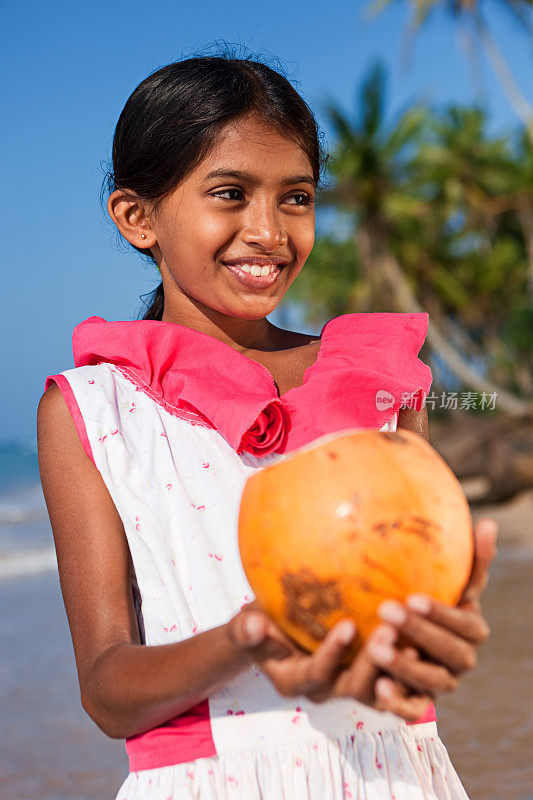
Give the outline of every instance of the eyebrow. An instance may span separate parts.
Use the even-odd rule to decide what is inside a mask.
[[[245,181],[253,185],[257,185],[260,181],[251,174],[244,171],[234,170],[218,169],[207,174],[204,181],[207,181],[216,178],[233,178],[239,180]],[[312,175],[305,174],[284,178],[281,182],[282,185],[292,185],[298,183],[306,183],[311,184],[315,189],[317,184]]]

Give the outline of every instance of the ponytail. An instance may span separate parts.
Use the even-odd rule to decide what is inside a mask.
[[[144,320],[160,320],[161,322],[164,308],[164,293],[163,282],[161,282],[151,294],[149,302],[148,309],[142,318]]]

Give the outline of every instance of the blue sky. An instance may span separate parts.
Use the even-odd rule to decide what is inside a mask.
[[[245,45],[258,57],[277,58],[314,111],[330,145],[334,144],[323,115],[323,101],[334,97],[347,111],[353,106],[356,88],[365,70],[376,58],[384,61],[390,72],[390,110],[395,113],[416,97],[436,103],[471,102],[476,96],[468,66],[449,19],[438,15],[415,43],[410,66],[402,66],[400,54],[407,13],[401,1],[374,19],[367,18],[368,2],[335,0],[220,2],[205,0],[198,4],[164,0],[150,4],[136,0],[86,3],[7,0],[2,5],[1,63],[3,79],[2,106],[7,123],[0,132],[2,163],[2,272],[3,306],[0,325],[3,369],[0,438],[35,437],[35,413],[46,375],[72,368],[71,334],[74,326],[92,314],[111,320],[136,318],[143,295],[157,285],[156,271],[134,253],[121,250],[99,204],[102,165],[109,157],[114,125],[129,94],[146,75],[158,67],[222,42]],[[533,101],[532,50],[514,23],[495,6],[489,19],[524,93]],[[486,65],[482,64],[484,96],[495,129],[509,130],[517,120]]]

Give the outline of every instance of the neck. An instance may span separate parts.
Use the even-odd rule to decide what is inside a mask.
[[[257,319],[244,319],[223,314],[189,297],[190,301],[185,308],[175,309],[165,302],[162,321],[183,325],[216,338],[240,352],[251,350],[267,351],[278,349],[280,341],[280,330],[265,317]]]

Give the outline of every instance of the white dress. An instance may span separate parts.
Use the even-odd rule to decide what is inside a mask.
[[[106,361],[77,367],[46,379],[56,381],[63,393],[87,453],[100,472],[124,524],[134,569],[134,591],[141,641],[148,646],[177,642],[225,623],[254,597],[241,566],[237,541],[237,515],[244,482],[252,472],[283,457],[279,452],[259,457],[248,452],[236,452],[220,432],[203,421],[200,414],[190,413],[157,396],[139,371]],[[458,800],[467,798],[432,721],[411,725],[391,714],[378,712],[351,699],[337,699],[318,704],[301,697],[283,698],[254,664],[198,706],[166,725],[126,741],[131,770],[117,793],[116,800],[221,800],[332,800],[364,798],[368,800]],[[396,430],[397,413],[381,429]]]

